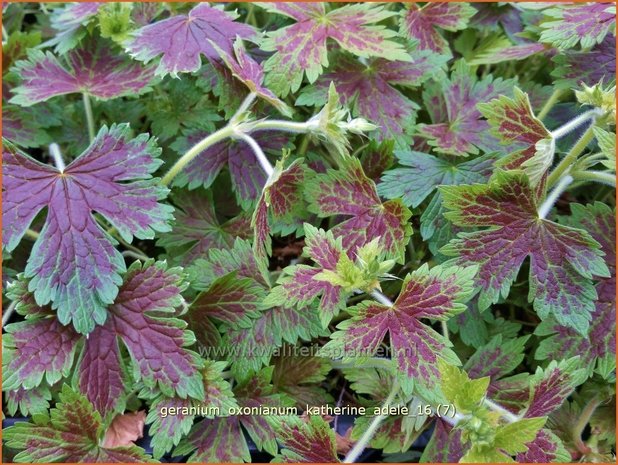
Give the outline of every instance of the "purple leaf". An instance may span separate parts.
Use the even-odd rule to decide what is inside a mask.
[[[544,14],[554,19],[554,20],[541,23],[542,30],[540,41],[549,42],[561,49],[574,48],[579,42],[584,50],[602,42],[611,29],[615,27],[616,9],[614,3],[581,3],[579,4],[560,4],[554,7],[544,10]]]
[[[156,75],[161,76],[168,74],[175,76],[180,73],[197,71],[200,67],[202,54],[209,60],[216,60],[220,57],[212,45],[211,41],[228,54],[232,54],[232,42],[238,36],[244,39],[252,39],[255,35],[255,31],[251,26],[232,21],[238,16],[209,5],[208,3],[201,3],[196,6],[186,15],[177,15],[143,27],[134,33],[134,37],[130,39],[126,47],[128,52],[136,59],[144,62],[148,62],[158,56],[163,55],[156,70]]]
[[[42,45],[50,46],[55,45],[55,51],[60,54],[64,54],[76,46],[79,42],[86,34],[86,26],[90,23],[104,2],[77,2],[75,3],[69,3],[62,7],[55,9],[51,15],[50,19],[51,27],[58,32],[55,36]]]
[[[5,327],[6,333],[3,338],[3,379],[2,386],[3,390],[30,389],[39,386],[45,377],[47,384],[52,385],[62,378],[67,376],[72,367],[79,336],[71,326],[63,326],[53,314],[38,318],[32,318],[22,322],[10,324]]]
[[[405,247],[412,232],[408,220],[412,214],[399,198],[382,203],[379,198],[374,182],[366,176],[358,159],[349,157],[341,166],[340,170],[328,170],[326,174],[318,174],[307,184],[305,192],[309,205],[309,210],[321,217],[340,215],[351,217],[330,228],[335,237],[341,237],[343,245],[349,256],[353,257],[357,249],[376,238],[381,238],[380,242],[386,252],[399,261],[403,261]]]
[[[60,400],[51,412],[35,417],[34,423],[19,422],[3,431],[3,437],[8,447],[21,450],[15,457],[15,462],[37,463],[46,463],[57,462],[74,463],[115,462],[119,463],[134,462],[144,463],[149,461],[149,457],[145,455],[143,449],[133,446],[106,448],[100,445],[103,438],[104,428],[101,416],[92,406],[84,396],[71,390],[68,386],[64,385],[60,394]]]
[[[120,410],[125,394],[124,363],[120,351],[117,334],[109,323],[102,326],[97,326],[93,332],[89,334],[82,351],[79,367],[79,389],[90,401],[96,410],[102,413],[106,413]]]
[[[173,202],[179,206],[175,213],[175,220],[172,226],[172,231],[160,235],[156,244],[165,248],[172,263],[187,265],[204,256],[209,249],[231,247],[234,243],[236,237],[245,238],[251,237],[250,217],[243,213],[220,224],[214,209],[214,203],[211,192],[188,191],[184,190],[173,195]]]
[[[429,145],[433,146],[436,151],[458,156],[465,156],[478,153],[479,149],[487,152],[499,149],[500,145],[496,139],[488,133],[488,123],[481,119],[481,113],[475,106],[479,103],[487,102],[502,95],[510,96],[515,82],[509,80],[495,79],[490,75],[479,81],[470,71],[462,60],[456,64],[449,80],[442,81],[435,90],[426,92],[424,99],[427,106],[435,108],[431,114],[433,124],[423,125],[418,126],[419,134],[428,139]],[[438,110],[444,107],[444,111]]]
[[[67,56],[67,66],[63,66],[57,57],[49,52],[45,53],[38,50],[31,51],[28,60],[16,62],[15,68],[21,79],[21,85],[13,89],[14,96],[10,102],[26,106],[45,101],[56,96],[77,93],[85,93],[104,100],[122,96],[139,94],[147,90],[154,76],[153,69],[144,67],[112,52],[107,43],[90,41],[81,48],[71,51]]]
[[[202,420],[193,427],[187,438],[183,440],[174,452],[175,455],[186,455],[192,452],[187,462],[249,462],[251,458],[247,444],[241,426],[246,430],[251,438],[260,450],[265,450],[274,455],[277,448],[273,429],[262,415],[234,415]],[[281,394],[276,393],[270,381],[272,376],[272,368],[261,371],[238,385],[233,391],[240,407],[283,407],[291,405],[291,401]]]
[[[185,348],[193,342],[192,334],[184,330],[186,323],[170,315],[182,301],[180,293],[183,289],[178,269],[166,270],[164,262],[149,262],[143,265],[136,261],[127,272],[115,303],[109,307],[109,317],[104,326],[98,328],[85,340],[84,357],[79,368],[80,386],[89,388],[87,393],[92,402],[97,402],[100,411],[107,412],[113,408],[118,398],[114,397],[119,390],[121,360],[116,338],[120,339],[129,352],[134,380],[141,380],[147,388],[158,388],[164,395],[171,396],[175,394],[182,398],[189,396],[199,399],[204,395],[201,377],[197,369],[197,355]],[[118,353],[102,361],[92,357],[87,354],[107,355],[101,351],[107,348]],[[98,374],[98,382],[93,382],[92,372],[98,368],[102,370]]]
[[[558,363],[555,360],[550,363],[548,367],[544,369],[538,368],[531,382],[530,402],[524,416],[526,418],[540,417],[548,415],[561,407],[564,402],[577,386],[583,382],[586,378],[585,370],[580,368],[580,361],[578,356]]]
[[[436,28],[443,29],[449,31],[457,31],[465,28],[469,20],[477,11],[470,5],[462,2],[463,3],[428,3],[420,7],[413,3],[408,4],[409,8],[402,17],[401,24],[401,32],[410,38],[418,40],[420,49],[429,49],[441,54],[451,55],[448,43]]]
[[[32,250],[25,272],[38,305],[52,304],[52,308],[57,309],[60,323],[67,324],[72,321],[77,331],[84,334],[93,330],[96,324],[104,324],[107,314],[105,307],[113,302],[121,282],[120,274],[126,270],[123,256],[114,248],[115,242],[95,220],[93,212],[99,213],[112,224],[125,241],[131,242],[133,236],[144,239],[153,237],[155,231],[167,231],[172,208],[158,203],[167,193],[150,174],[162,163],[157,158],[159,151],[146,133],[130,140],[128,125],[103,127],[91,145],[62,172],[55,168],[41,163],[5,143],[3,151],[3,244],[9,252],[15,248],[35,217],[43,208],[47,208],[47,219]],[[78,306],[74,305],[75,300],[82,303]]]
[[[287,96],[290,91],[295,92],[301,85],[305,72],[310,83],[314,82],[328,65],[327,39],[334,39],[342,49],[361,57],[379,56],[391,60],[409,60],[409,56],[402,46],[390,39],[395,36],[395,32],[375,24],[396,14],[384,10],[383,6],[364,4],[353,4],[334,9],[327,13],[323,3],[260,3],[262,7],[273,13],[281,14],[294,19],[297,23],[269,33],[261,48],[267,51],[277,52],[267,60],[264,66],[267,73],[267,84],[281,97]]]
[[[268,306],[284,305],[286,306],[295,305],[301,308],[308,305],[321,295],[321,299],[318,307],[322,324],[325,328],[330,321],[345,305],[346,298],[352,293],[346,291],[340,286],[334,285],[327,281],[315,279],[316,275],[325,270],[335,271],[340,258],[344,252],[342,247],[340,238],[335,239],[332,232],[315,228],[306,222],[305,227],[305,246],[303,255],[312,259],[318,265],[313,267],[304,264],[286,267],[278,281],[279,286],[273,289],[263,303]]]
[[[550,357],[556,359],[563,359],[580,355],[583,366],[587,367],[590,371],[594,369],[596,360],[614,356],[616,344],[616,332],[615,327],[616,311],[615,300],[616,278],[616,237],[615,214],[613,209],[599,202],[585,206],[575,204],[571,205],[572,216],[562,218],[563,222],[570,226],[584,228],[601,245],[601,249],[605,254],[604,260],[610,271],[610,277],[599,279],[596,288],[598,299],[595,303],[589,334],[584,337],[572,329],[561,325],[552,320],[543,321],[535,330],[535,334],[539,336],[551,336],[542,340],[535,355],[536,359],[546,359]]]
[[[470,22],[470,26],[481,29],[489,30],[491,32],[496,32],[500,26],[511,40],[517,43],[521,42],[525,39],[515,35],[523,31],[524,27],[520,10],[511,4],[501,3],[491,3],[473,3],[472,5],[477,11]]]
[[[282,451],[273,459],[279,463],[340,463],[337,453],[337,447],[335,433],[325,420],[319,416],[312,415],[307,418],[292,416],[287,416],[276,422],[271,421],[275,426]]]
[[[236,272],[233,272],[215,281],[209,289],[200,293],[190,306],[187,317],[192,321],[198,321],[210,318],[222,322],[235,329],[242,327],[252,327],[251,319],[259,316],[260,304],[265,295],[263,287],[251,278],[239,278]]]
[[[438,359],[444,359],[457,364],[457,355],[450,349],[451,343],[430,327],[421,322],[422,318],[445,321],[452,316],[465,310],[465,302],[472,297],[475,268],[444,268],[438,266],[431,269],[425,264],[405,278],[399,295],[391,308],[376,302],[365,302],[345,310],[353,316],[337,325],[338,331],[331,335],[331,340],[324,348],[325,353],[344,353],[344,358],[349,358],[351,353],[373,354],[382,343],[388,331],[393,357],[396,361],[401,376],[405,381],[407,389],[411,391],[414,382],[431,389],[438,381]]]
[[[593,86],[602,80],[605,82],[609,82],[615,78],[616,62],[616,38],[612,35],[607,35],[603,41],[590,50],[583,51],[573,50],[568,50],[556,55],[553,60],[557,68],[550,73],[556,78],[555,85],[559,87],[573,88],[578,86],[582,82],[589,86]]]
[[[288,234],[302,228],[303,221],[307,216],[304,210],[303,188],[308,179],[309,172],[304,166],[301,159],[295,159],[287,168],[283,169],[284,160],[280,160],[276,165],[274,173],[270,178],[267,185],[263,189],[254,213],[252,220],[254,231],[254,249],[259,257],[264,257],[272,254],[271,224],[284,234]]]
[[[541,429],[537,434],[536,438],[532,442],[525,444],[528,449],[525,453],[517,453],[517,462],[522,463],[567,463],[573,460],[572,456],[565,448],[561,439],[548,429]]]
[[[467,444],[462,444],[461,434],[461,430],[454,429],[446,423],[441,420],[437,420],[433,434],[429,442],[423,452],[420,463],[458,463],[468,449]]]
[[[402,146],[409,146],[418,105],[394,87],[419,87],[426,79],[446,62],[446,56],[426,51],[413,51],[411,55],[412,61],[390,61],[380,58],[371,59],[365,64],[351,58],[339,56],[333,71],[322,76],[313,86],[304,90],[296,101],[296,105],[318,105],[325,103],[330,83],[334,82],[342,104],[352,108],[354,116],[363,117],[380,127],[376,135],[378,140],[394,139]]]
[[[266,176],[256,159],[252,150],[244,141],[229,140],[215,144],[199,154],[174,180],[174,185],[180,187],[187,186],[190,191],[200,186],[206,188],[210,187],[224,166],[228,166],[234,191],[238,202],[245,209],[252,208],[259,196],[266,181]],[[279,155],[287,140],[284,136],[274,136],[266,131],[258,134],[253,137],[264,151],[277,151]],[[186,143],[176,148],[182,153],[208,135],[200,132],[192,134],[186,138]]]
[[[534,300],[534,307],[541,319],[546,319],[551,313],[561,324],[571,327],[583,335],[588,331],[596,293],[591,281],[592,276],[609,276],[608,270],[598,249],[598,243],[585,231],[564,226],[539,217],[536,196],[526,175],[520,171],[497,171],[488,184],[463,186],[442,186],[443,205],[450,211],[444,215],[456,225],[464,227],[489,227],[481,231],[462,233],[441,250],[447,255],[456,256],[455,263],[463,266],[479,264],[479,272],[476,278],[476,285],[480,287],[479,306],[481,310],[507,296],[511,285],[525,259],[530,256],[529,300]]]
[[[192,427],[195,416],[189,409],[196,409],[204,416],[211,418],[210,412],[218,409],[224,415],[228,412],[230,407],[238,407],[229,383],[223,377],[223,371],[227,362],[219,362],[205,361],[201,371],[204,381],[204,387],[205,397],[199,400],[187,398],[169,397],[160,396],[155,399],[151,405],[146,423],[151,425],[148,432],[152,435],[153,456],[157,459],[170,450],[180,442],[181,438],[186,437]]]
[[[16,144],[26,148],[33,147],[37,147],[47,144],[51,141],[50,137],[44,130],[45,125],[36,120],[38,113],[14,106],[10,105],[4,105],[2,113],[2,137]]]
[[[35,388],[27,390],[23,388],[15,389],[9,389],[4,393],[4,397],[7,404],[7,409],[10,416],[14,416],[18,411],[23,416],[45,413],[49,408],[52,397],[50,390],[46,385],[42,385]]]

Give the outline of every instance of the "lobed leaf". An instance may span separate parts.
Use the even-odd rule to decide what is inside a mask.
[[[66,67],[56,56],[49,52],[45,53],[32,49],[27,60],[15,63],[15,71],[21,77],[21,85],[13,89],[14,96],[9,101],[24,106],[29,106],[57,96],[76,93],[84,93],[103,100],[129,95],[136,95],[147,91],[154,77],[153,67],[144,67],[112,52],[107,42],[90,40],[77,49],[70,51],[66,58]]]
[[[332,39],[343,49],[360,57],[383,57],[389,60],[410,60],[403,47],[391,39],[397,34],[393,31],[376,24],[394,15],[380,6],[365,4],[351,4],[333,10],[327,13],[323,3],[287,5],[266,2],[259,5],[269,12],[286,16],[295,20],[295,23],[273,32],[269,32],[262,45],[263,50],[276,52],[265,62],[264,67],[267,73],[266,84],[282,97],[298,90],[305,74],[310,83],[314,83],[328,64],[327,39]]]
[[[128,125],[103,127],[91,145],[63,171],[41,163],[13,147],[4,144],[3,161],[3,246],[8,251],[15,249],[36,215],[43,209],[47,208],[47,218],[30,254],[24,277],[30,278],[29,287],[39,305],[51,304],[57,311],[59,322],[65,325],[71,322],[77,331],[83,334],[91,332],[97,324],[103,324],[108,316],[105,307],[113,302],[121,282],[120,274],[126,270],[123,257],[113,246],[117,243],[97,222],[92,212],[97,212],[110,222],[125,241],[130,242],[134,236],[142,239],[153,238],[155,231],[167,231],[172,208],[158,202],[168,193],[150,175],[160,164],[154,141],[145,134],[131,139]],[[72,305],[75,300],[81,302],[79,306]]]
[[[405,247],[413,230],[408,223],[411,213],[398,198],[382,203],[379,199],[375,183],[365,175],[359,160],[355,158],[347,158],[339,170],[329,170],[324,174],[318,174],[307,183],[305,192],[309,205],[309,210],[321,217],[340,215],[351,217],[332,227],[330,231],[337,237],[341,237],[343,245],[351,259],[359,248],[379,237],[384,251],[399,262],[403,261]]]
[[[439,376],[437,365],[440,359],[458,363],[457,357],[450,349],[451,343],[430,327],[420,322],[421,318],[445,321],[452,316],[465,310],[465,302],[473,295],[472,280],[475,272],[475,268],[445,268],[438,266],[431,269],[425,264],[405,278],[399,296],[391,307],[375,302],[364,302],[347,310],[353,317],[337,325],[338,331],[331,335],[331,340],[322,349],[325,354],[332,353],[343,354],[344,360],[354,357],[365,357],[373,355],[388,332],[392,356],[396,361],[402,380],[402,385],[408,393],[417,383],[430,389],[435,385]]]
[[[468,233],[462,233],[441,250],[447,255],[455,256],[454,263],[461,265],[479,264],[479,272],[475,281],[480,288],[479,306],[482,310],[506,296],[525,258],[530,257],[530,283],[529,300],[534,302],[534,308],[543,320],[552,315],[561,324],[572,328],[583,335],[587,333],[597,294],[591,281],[593,276],[608,276],[608,270],[604,262],[597,242],[585,231],[564,226],[539,217],[535,194],[526,175],[519,171],[508,172],[498,171],[488,185],[446,186],[440,187],[445,206],[449,211],[444,215],[456,225],[464,227],[489,227],[490,229]]]
[[[176,77],[178,73],[196,72],[201,67],[201,54],[210,61],[219,59],[219,55],[211,43],[213,43],[226,53],[232,53],[232,42],[238,36],[244,39],[254,39],[255,31],[251,26],[233,21],[237,15],[209,5],[208,3],[200,3],[191,9],[187,15],[176,15],[171,17],[143,27],[134,32],[133,37],[126,43],[126,50],[134,59],[148,63],[161,54],[161,59],[155,71],[156,75],[161,76],[169,74]]]

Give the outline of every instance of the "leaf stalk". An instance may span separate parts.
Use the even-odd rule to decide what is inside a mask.
[[[386,419],[387,415],[380,414],[374,417],[374,418],[367,429],[363,434],[359,440],[344,458],[343,463],[354,463],[359,457],[368,445],[382,422]],[[399,383],[395,380],[387,398],[384,402],[383,407],[389,407],[399,390]]]
[[[92,142],[95,137],[95,126],[93,112],[91,104],[89,95],[83,91],[82,97],[87,123],[89,137],[89,141]]]
[[[562,193],[567,189],[569,185],[573,182],[574,178],[569,175],[565,175],[559,182],[551,193],[547,197],[539,209],[538,214],[540,219],[545,219]]]
[[[563,175],[571,166],[592,140],[594,136],[593,125],[591,125],[584,133],[563,159],[550,174],[547,180],[547,184],[549,188],[553,187]]]

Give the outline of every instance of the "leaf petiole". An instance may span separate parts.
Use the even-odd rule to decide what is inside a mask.
[[[539,209],[538,214],[540,219],[545,219],[560,196],[575,179],[571,176],[566,174],[559,182],[551,193],[547,197]]]
[[[50,154],[54,161],[56,167],[61,173],[65,171],[66,166],[63,159],[60,149],[59,145],[56,143],[52,143],[49,147]]]
[[[367,429],[363,434],[359,440],[344,458],[343,463],[354,463],[369,444],[371,440],[381,424],[388,415],[381,414],[374,417],[374,418]],[[384,402],[383,407],[389,407],[399,390],[399,383],[395,381],[388,396]]]
[[[91,104],[89,96],[86,92],[82,92],[82,97],[87,123],[89,137],[89,141],[92,142],[95,137],[95,129],[94,118]]]
[[[614,188],[616,187],[616,176],[613,174],[605,172],[590,170],[583,171],[574,171],[572,174],[573,179],[576,181],[585,181],[596,182],[607,185]]]
[[[562,96],[564,92],[564,89],[556,89],[549,98],[539,112],[537,116],[538,120],[543,120],[559,100]]]
[[[590,126],[563,159],[549,175],[547,181],[548,189],[554,186],[562,176],[570,167],[593,139],[594,135],[593,129],[595,125],[590,125]]]

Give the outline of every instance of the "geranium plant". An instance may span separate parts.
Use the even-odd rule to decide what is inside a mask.
[[[2,147],[3,309],[2,325],[3,460],[19,462],[142,462],[164,460],[199,462],[613,462],[615,454],[615,122],[615,5],[611,3],[91,3],[4,3],[3,8],[3,143]]]

